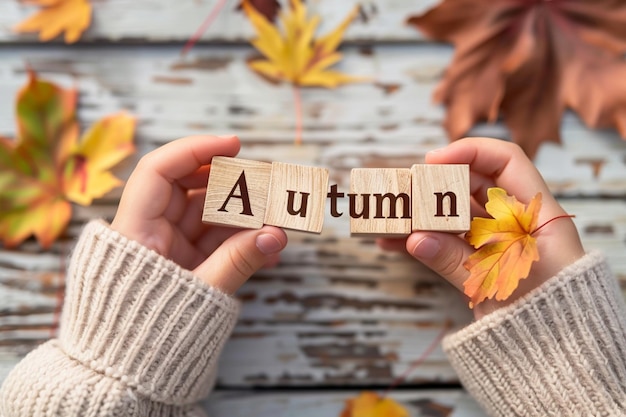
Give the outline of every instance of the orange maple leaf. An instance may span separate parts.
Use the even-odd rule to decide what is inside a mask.
[[[44,42],[53,39],[65,31],[65,42],[69,44],[78,41],[83,32],[88,28],[91,22],[91,17],[92,7],[88,0],[32,0],[27,3],[38,5],[43,7],[43,9],[19,24],[13,29],[19,33],[39,32],[39,39]]]
[[[408,417],[409,413],[404,407],[389,397],[381,397],[374,392],[364,391],[354,398],[346,400],[346,405],[339,417]]]
[[[8,247],[16,246],[33,234],[43,248],[49,247],[63,231],[70,220],[72,211],[71,202],[88,206],[94,198],[102,197],[108,191],[122,183],[107,170],[135,151],[132,142],[135,122],[133,118],[122,112],[97,122],[79,142],[79,127],[76,118],[77,90],[65,90],[49,82],[38,79],[34,73],[30,71],[28,84],[18,93],[16,106],[17,116],[17,140],[0,138],[0,240]]]
[[[538,214],[541,207],[541,193],[536,194],[527,207],[513,196],[508,196],[505,190],[496,187],[488,189],[488,201],[485,206],[486,210],[493,218],[474,218],[471,223],[470,230],[464,238],[478,251],[469,256],[464,265],[470,272],[470,277],[464,282],[464,291],[471,299],[470,308],[490,297],[500,301],[508,298],[517,287],[520,280],[528,276],[532,263],[540,259],[534,234],[538,230],[537,225]]]
[[[256,31],[257,37],[251,43],[265,58],[252,60],[248,62],[250,68],[267,79],[277,82],[290,82],[294,87],[294,94],[296,105],[297,124],[296,142],[300,142],[301,136],[300,94],[299,86],[334,88],[342,84],[367,81],[367,78],[347,75],[329,68],[341,60],[342,54],[337,51],[345,31],[358,13],[358,7],[355,7],[339,26],[329,33],[319,38],[313,37],[320,22],[320,16],[308,18],[306,6],[299,0],[290,0],[290,7],[280,13],[280,20],[282,24],[282,31],[252,5],[250,0],[244,0],[242,4],[245,12]]]
[[[543,141],[560,142],[560,129],[563,112],[568,108],[577,112],[588,126],[601,128],[614,127],[626,139],[626,31],[622,30],[626,23],[626,2],[610,0],[543,1],[501,0],[445,0],[422,15],[409,17],[408,23],[417,27],[429,37],[453,43],[456,47],[453,60],[434,94],[434,100],[448,107],[444,125],[451,140],[455,140],[466,135],[474,123],[482,121],[495,122],[501,113],[514,141],[532,158]]]

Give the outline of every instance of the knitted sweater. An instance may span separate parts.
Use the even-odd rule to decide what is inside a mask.
[[[0,396],[0,417],[61,416],[65,417],[100,416],[205,416],[197,402],[208,395],[215,380],[218,356],[236,321],[238,305],[234,299],[202,283],[187,270],[111,230],[103,222],[93,221],[86,226],[75,248],[68,272],[65,303],[61,321],[59,338],[45,343],[33,351],[18,364],[4,382]]]
[[[207,395],[213,386],[219,354],[236,321],[237,303],[231,298],[203,284],[189,272],[110,229],[103,222],[91,222],[86,227],[76,247],[70,264],[60,336],[33,351],[16,366],[0,390],[0,417],[75,416],[203,416],[203,412],[195,403]],[[626,312],[619,289],[600,254],[590,254],[569,267],[535,291],[512,305],[489,315],[445,339],[443,347],[465,386],[492,416],[626,416]]]
[[[488,315],[444,339],[443,347],[464,386],[491,416],[607,416],[626,416],[626,310],[621,292],[601,255],[592,252],[566,268],[543,285],[511,305]]]

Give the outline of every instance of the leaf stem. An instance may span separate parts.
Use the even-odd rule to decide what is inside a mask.
[[[547,221],[538,227],[533,231],[530,234],[531,236],[538,232],[547,225],[552,222],[559,219],[566,218],[575,218],[575,215],[562,215],[555,217]]]
[[[213,8],[207,17],[201,25],[187,42],[183,48],[181,55],[184,57],[189,51],[198,41],[204,33],[213,22],[220,12],[228,0],[218,0],[218,1]]]
[[[295,141],[296,145],[300,145],[302,142],[302,132],[303,128],[302,123],[303,123],[302,110],[302,103],[300,87],[293,83],[293,92],[294,102],[296,121],[296,136]]]

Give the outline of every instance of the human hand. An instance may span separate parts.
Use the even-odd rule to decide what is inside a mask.
[[[538,192],[542,192],[542,207],[539,213],[538,226],[554,218],[567,214],[553,197],[543,179],[533,164],[517,145],[497,139],[479,138],[466,138],[454,142],[445,148],[431,152],[426,155],[426,164],[470,164],[470,187],[472,216],[489,217],[484,208],[487,201],[487,190],[492,187],[500,187],[526,205]],[[543,283],[567,266],[584,255],[584,250],[573,221],[567,217],[549,224],[536,233],[540,261],[533,264],[529,276],[521,281],[518,287],[509,298],[503,301],[488,299],[474,306],[474,316],[479,318],[518,299]],[[463,265],[466,259],[475,251],[461,236],[446,233],[418,231],[413,233],[405,240],[381,239],[378,244],[383,248],[394,250],[404,250],[442,276],[457,288],[463,291],[463,284],[470,274]]]
[[[125,186],[117,212],[111,227],[128,238],[134,240],[191,271],[206,283],[232,295],[255,272],[262,267],[276,263],[280,252],[287,244],[287,237],[282,229],[270,226],[257,230],[243,230],[203,224],[201,220],[211,159],[215,155],[235,156],[241,147],[237,137],[189,136],[169,143],[147,154],[140,160]]]

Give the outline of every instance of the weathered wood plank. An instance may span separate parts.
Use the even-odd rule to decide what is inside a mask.
[[[174,2],[167,0],[91,0],[94,7],[92,27],[83,35],[82,41],[87,42],[103,40],[115,42],[183,42],[188,40],[212,10],[218,0],[190,0]],[[392,0],[346,0],[340,1],[320,0],[308,3],[311,13],[320,14],[322,21],[318,33],[322,34],[332,29],[341,22],[353,7],[361,4],[361,12],[358,19],[350,26],[345,38],[349,41],[415,41],[423,38],[416,30],[406,26],[404,22],[409,15],[420,13],[436,3],[436,0],[419,0],[411,2]],[[203,41],[217,41],[240,42],[249,40],[254,33],[250,24],[237,7],[239,0],[232,0],[227,2],[217,18],[210,26],[202,38]],[[36,36],[15,34],[11,29],[19,22],[31,15],[37,8],[24,6],[21,0],[5,0],[0,15],[0,43],[16,43],[36,40]],[[288,0],[280,0],[281,4],[286,5]]]
[[[206,401],[206,408],[210,416],[217,417],[248,417],[253,409],[255,417],[316,417],[320,416],[331,417],[339,416],[345,405],[345,401],[358,395],[359,391],[310,391],[297,393],[286,391],[271,392],[217,391]],[[486,415],[465,391],[454,389],[447,390],[426,390],[390,391],[389,396],[400,403],[409,410],[410,415],[416,417],[485,417]]]
[[[241,156],[245,158],[308,164],[331,168],[331,180],[345,186],[349,169],[356,167],[408,167],[422,159],[426,151],[447,144],[447,139],[441,126],[444,110],[431,103],[431,94],[450,56],[450,49],[431,45],[380,46],[364,51],[359,48],[348,48],[341,69],[353,74],[373,76],[379,82],[345,86],[335,90],[311,89],[304,90],[304,146],[294,146],[295,120],[291,87],[271,85],[247,69],[245,61],[251,50],[246,47],[202,47],[186,60],[181,60],[173,47],[146,48],[142,47],[111,47],[94,49],[28,48],[0,50],[0,96],[10,101],[24,81],[27,62],[43,76],[69,86],[77,83],[81,96],[80,119],[86,124],[124,107],[136,115],[139,123],[137,138],[140,154],[177,137],[196,133],[239,134],[244,143]],[[547,144],[541,148],[535,162],[555,192],[565,196],[626,196],[626,144],[615,132],[588,130],[575,116],[568,115],[563,122],[563,146]],[[11,136],[14,132],[13,108],[0,105],[0,135]],[[470,134],[507,137],[506,130],[500,125],[477,126]],[[393,93],[380,87],[381,83],[399,87]],[[129,161],[126,168],[132,167],[134,161]]]
[[[238,133],[244,142],[241,157],[257,160],[291,162],[330,168],[331,181],[346,191],[351,167],[408,167],[423,160],[425,152],[448,143],[441,126],[444,111],[430,102],[431,93],[450,56],[450,49],[431,45],[389,45],[365,50],[358,47],[347,48],[343,70],[357,74],[382,74],[378,83],[347,86],[333,91],[314,89],[304,90],[304,144],[295,147],[292,93],[289,87],[268,84],[249,71],[244,60],[252,51],[247,47],[198,47],[187,60],[180,60],[177,47],[112,47],[67,49],[53,46],[0,50],[0,97],[10,100],[26,79],[26,62],[46,77],[69,86],[76,83],[80,91],[80,119],[86,125],[123,107],[137,115],[139,153],[117,172],[125,178],[140,155],[179,136],[198,133]],[[386,384],[403,373],[434,339],[450,326],[460,326],[469,319],[465,300],[434,274],[407,257],[381,252],[371,240],[349,238],[348,217],[326,217],[322,236],[290,232],[290,243],[278,268],[258,273],[240,292],[244,306],[241,320],[225,356],[219,381],[225,385],[238,386]],[[573,117],[567,117],[563,124],[564,146],[544,145],[535,162],[568,210],[574,213],[587,248],[602,248],[622,283],[626,282],[626,266],[623,255],[626,244],[626,175],[626,143],[612,133],[588,131]],[[121,191],[117,190],[90,208],[77,207],[67,238],[45,252],[30,241],[17,250],[0,250],[0,363],[9,363],[55,333],[63,290],[65,262],[77,233],[88,218],[112,218]],[[452,381],[455,376],[437,349],[411,374],[410,383]],[[7,105],[0,107],[0,135],[12,136],[14,132],[13,109]],[[474,133],[506,137],[503,126],[479,126]]]
[[[243,303],[241,319],[222,358],[220,383],[226,386],[261,386],[294,385],[299,386],[387,384],[407,370],[442,332],[461,326],[470,319],[465,299],[431,271],[406,256],[380,251],[372,240],[349,238],[348,218],[329,218],[321,237],[291,231],[289,244],[278,267],[257,273],[238,294]],[[35,245],[27,245],[19,251],[0,250],[0,357],[15,359],[55,334],[63,284],[62,280],[63,262],[69,252],[70,241],[56,244],[52,253],[38,251]],[[562,203],[568,212],[573,213],[587,250],[600,249],[606,254],[623,287],[626,288],[626,202],[621,200],[589,199],[563,199]],[[407,383],[453,382],[456,378],[438,347],[407,379]],[[85,211],[80,216],[90,217]]]

